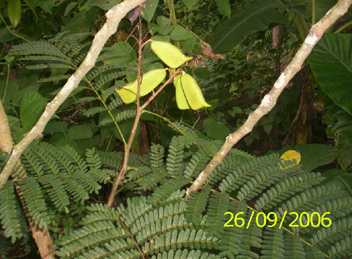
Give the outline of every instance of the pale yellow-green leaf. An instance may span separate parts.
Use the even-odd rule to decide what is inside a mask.
[[[174,84],[176,91],[176,99],[177,107],[181,110],[191,109],[188,103],[184,92],[182,87],[181,80],[181,76],[177,76],[174,80]]]
[[[140,87],[140,96],[142,97],[148,94],[152,91],[159,85],[163,82],[166,77],[166,69],[156,69],[148,72],[143,75],[142,80]],[[116,90],[117,93],[121,98],[124,103],[128,104],[136,101],[137,90],[138,84],[137,80],[134,81],[121,88]]]
[[[206,102],[204,98],[201,90],[198,84],[194,78],[190,75],[184,72],[175,78],[174,83],[176,90],[176,101],[179,109],[183,110],[188,109],[198,110],[198,109],[210,107],[210,105]]]
[[[19,23],[21,19],[22,9],[21,4],[21,0],[11,0],[9,1],[8,2],[8,16],[11,23],[15,28]]]
[[[171,68],[177,68],[189,61],[192,60],[192,57],[186,56],[183,54],[181,50],[169,42],[152,40],[151,44],[151,48],[153,51],[165,64]]]

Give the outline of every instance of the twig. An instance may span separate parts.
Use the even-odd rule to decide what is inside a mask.
[[[25,150],[33,141],[41,136],[47,124],[58,109],[69,96],[79,85],[79,84],[84,77],[94,66],[99,55],[108,39],[115,33],[120,22],[129,12],[146,1],[147,0],[127,0],[116,5],[107,12],[106,15],[107,20],[103,26],[95,36],[90,49],[86,57],[75,73],[71,76],[63,87],[49,104],[48,103],[43,113],[35,125],[16,146],[15,145],[11,153],[10,157],[0,175],[0,189],[3,187],[12,173],[20,157]]]
[[[113,184],[112,189],[108,198],[107,205],[110,207],[112,207],[118,188],[120,184],[123,180],[127,170],[129,159],[130,154],[133,142],[136,135],[138,126],[140,121],[143,109],[141,108],[140,99],[140,88],[142,81],[143,56],[143,46],[142,24],[139,16],[138,27],[138,49],[137,72],[137,82],[136,105],[136,114],[130,134],[128,141],[124,146],[124,155],[121,167]]]
[[[6,114],[3,106],[1,100],[0,101],[0,151],[2,151],[9,154],[11,151],[13,146],[13,142],[12,138],[8,121],[7,116]]]
[[[327,30],[341,17],[347,12],[352,3],[352,0],[339,0],[335,6],[330,9],[322,19],[311,27],[309,34],[291,62],[281,74],[270,91],[263,99],[261,103],[256,110],[251,113],[244,124],[237,130],[228,136],[225,142],[218,152],[214,156],[187,191],[188,196],[192,193],[200,190],[207,180],[209,176],[219,164],[223,161],[234,145],[238,143],[241,139],[251,132],[260,119],[270,112],[274,108],[279,97],[290,81],[301,69],[305,61],[315,46]]]
[[[142,25],[139,17],[139,28],[138,51],[137,74],[137,82],[136,105],[136,113],[130,135],[127,143],[124,147],[124,155],[121,167],[120,166],[119,172],[114,182],[110,193],[108,198],[107,205],[112,208],[118,188],[124,180],[128,165],[131,150],[133,142],[135,138],[140,121],[142,115],[144,111],[148,106],[164,89],[174,79],[176,72],[170,70],[170,75],[168,80],[154,92],[150,95],[144,104],[141,104],[140,95],[140,88],[142,81],[143,54],[143,49],[148,41],[143,43]]]

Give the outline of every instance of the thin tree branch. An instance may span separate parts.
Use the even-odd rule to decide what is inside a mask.
[[[135,138],[137,131],[142,115],[144,111],[148,106],[164,89],[167,85],[171,83],[175,76],[177,72],[170,71],[170,75],[168,80],[149,96],[145,103],[141,104],[140,92],[140,88],[143,78],[142,74],[143,62],[143,49],[147,42],[143,42],[142,25],[140,18],[139,19],[139,29],[138,50],[137,73],[137,81],[136,106],[136,114],[127,144],[124,147],[124,155],[122,163],[116,178],[114,181],[112,188],[107,201],[107,205],[111,207],[113,206],[118,189],[118,188],[122,183],[125,177],[127,170],[130,154],[133,142]]]
[[[1,101],[0,102],[0,151],[2,151],[9,154],[11,151],[13,147],[13,142],[12,138],[8,121],[7,116],[5,112],[4,108]]]
[[[140,100],[140,87],[142,82],[143,76],[142,77],[143,70],[142,72],[143,64],[143,38],[142,25],[140,15],[138,18],[138,48],[137,71],[137,82],[136,105],[136,114],[130,134],[128,141],[124,146],[124,155],[123,159],[122,164],[114,182],[110,193],[108,199],[107,204],[110,208],[113,205],[118,188],[125,176],[127,169],[131,150],[134,139],[135,138],[142,113],[142,110]]]
[[[26,216],[28,223],[30,229],[32,233],[32,236],[38,248],[39,253],[42,259],[55,259],[54,252],[54,246],[53,241],[48,230],[46,229],[41,229],[36,226],[33,222],[30,217]],[[13,142],[7,116],[1,101],[0,102],[0,146],[1,150],[9,154],[13,147]],[[16,183],[15,185],[16,193],[21,194],[20,188]],[[18,195],[23,206],[24,203],[22,199],[22,195]],[[24,178],[28,175],[24,174],[18,177]],[[17,166],[22,167],[22,165],[19,160]],[[26,215],[26,209],[24,209]]]
[[[352,3],[352,0],[339,0],[335,6],[331,8],[321,20],[312,26],[309,33],[304,42],[290,63],[278,78],[270,92],[265,96],[256,110],[251,113],[244,124],[237,130],[228,136],[225,142],[218,152],[214,156],[187,191],[187,196],[194,192],[199,191],[206,182],[209,176],[219,164],[223,161],[234,145],[238,143],[241,139],[251,132],[260,119],[270,112],[274,108],[279,97],[290,81],[301,69],[305,61],[312,51],[315,46],[329,28],[341,17],[347,12]]]
[[[35,125],[16,146],[15,145],[11,153],[10,157],[0,175],[0,189],[3,187],[12,173],[20,157],[25,150],[33,141],[41,136],[48,122],[63,103],[69,96],[79,85],[79,84],[84,77],[94,66],[99,55],[108,39],[115,33],[120,22],[127,14],[127,13],[145,2],[147,0],[126,0],[110,9],[106,14],[107,19],[105,23],[95,36],[90,49],[87,55],[82,63],[73,75],[71,76],[63,87],[50,103],[48,103],[43,113]]]

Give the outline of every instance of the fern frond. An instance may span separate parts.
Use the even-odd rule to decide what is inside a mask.
[[[179,176],[171,181],[167,181],[157,188],[152,195],[150,202],[154,204],[160,203],[161,202],[168,197],[173,193],[178,190],[182,187],[189,183],[188,179],[184,178],[183,176]]]
[[[187,209],[185,213],[185,216],[189,222],[194,224],[195,225],[200,225],[203,217],[210,193],[211,190],[209,186],[206,186],[201,192],[192,194],[192,195],[187,202]]]
[[[180,138],[182,137],[173,137],[169,146],[168,154],[166,163],[166,167],[169,174],[174,176],[178,176],[183,175],[184,165],[183,161],[184,159],[184,154],[185,142]]]
[[[149,156],[150,160],[150,164],[153,169],[155,169],[160,168],[164,166],[164,160],[165,150],[163,146],[154,144],[152,145],[151,146]]]
[[[31,217],[35,224],[37,224],[40,228],[47,229],[50,224],[51,224],[52,220],[51,216],[48,212],[48,207],[45,201],[44,195],[41,188],[39,184],[34,178],[28,177],[20,183],[21,194],[25,203],[26,208],[30,217]]]
[[[17,240],[22,238],[25,228],[25,221],[22,215],[21,208],[16,196],[13,183],[9,182],[0,190],[0,221],[4,231],[3,233],[5,237],[10,238],[12,243],[13,243]]]
[[[276,207],[284,201],[291,197],[295,194],[310,188],[315,185],[319,184],[325,179],[319,174],[306,173],[302,172],[302,175],[298,175],[286,178],[273,186],[263,193],[260,198],[256,202],[255,208],[259,209],[263,209],[268,210],[272,209]]]
[[[66,192],[64,184],[58,175],[44,175],[39,178],[39,181],[48,194],[49,197],[52,202],[58,211],[61,211],[66,210],[70,203],[69,197]]]
[[[86,152],[86,159],[88,166],[90,169],[91,170],[98,170],[102,167],[102,163],[98,154],[94,148],[90,149],[89,148]]]

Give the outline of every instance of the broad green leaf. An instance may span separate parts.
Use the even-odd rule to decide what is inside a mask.
[[[12,25],[15,27],[18,25],[21,19],[22,8],[21,7],[21,0],[12,0],[8,1],[8,16]]]
[[[320,144],[305,144],[303,145],[296,145],[289,148],[284,154],[286,154],[286,157],[290,157],[290,155],[295,155],[292,153],[287,153],[289,150],[297,152],[301,155],[301,165],[303,169],[307,171],[311,171],[322,166],[329,164],[336,160],[337,152],[336,148],[330,145]]]
[[[229,0],[215,0],[216,2],[219,13],[224,16],[229,18],[230,16],[231,18],[231,5]]]
[[[314,50],[309,60],[312,71],[318,82],[319,86],[325,94],[326,94],[340,107],[350,114],[352,114],[352,84],[351,86],[352,78],[352,34],[327,34],[321,41]]]
[[[36,91],[30,90],[32,91],[27,91],[23,96],[20,106],[20,117],[22,128],[26,131],[30,130],[37,120],[38,120],[44,109],[46,104],[46,99]]]
[[[154,16],[156,10],[159,3],[159,0],[147,0],[145,4],[145,6],[142,13],[143,18],[148,22],[150,22]]]
[[[217,139],[222,140],[226,138],[231,132],[230,130],[225,123],[213,117],[209,117],[203,121],[203,125],[204,131],[208,137],[212,138],[213,139]]]
[[[46,12],[51,14],[53,10],[56,6],[58,6],[64,2],[62,1],[52,1],[34,0],[30,0],[32,8],[34,8],[38,7],[45,11]]]
[[[186,30],[185,28],[179,25],[176,25],[173,31],[171,32],[170,37],[171,40],[180,41],[185,41],[193,38],[194,37],[191,31]]]
[[[231,50],[235,46],[245,39],[249,35],[258,31],[265,30],[271,23],[280,23],[285,21],[283,17],[279,12],[280,2],[276,0],[268,1],[256,0],[248,4],[240,10],[230,19],[219,25],[212,36],[210,42],[216,52],[226,52]]]
[[[24,0],[24,2],[29,8],[32,12],[34,15],[37,21],[38,17],[37,12],[36,13],[35,6],[33,4],[33,0]]]
[[[168,36],[174,28],[175,27],[171,24],[171,20],[168,18],[164,16],[158,16],[156,19],[156,24],[152,23],[151,24],[150,26],[151,32],[153,35],[158,34],[158,36]]]
[[[64,16],[70,15],[71,13],[74,9],[75,8],[77,7],[78,3],[76,2],[72,2],[68,4],[65,9]]]
[[[136,59],[136,53],[134,49],[126,42],[119,42],[110,47],[104,48],[104,50],[99,59],[99,61],[102,61],[107,64],[110,64],[121,67],[125,67]]]
[[[67,133],[69,138],[73,140],[75,140],[88,139],[93,137],[93,133],[91,125],[87,124],[83,124],[81,125],[75,125],[69,128],[68,133]]]
[[[210,105],[206,102],[204,98],[201,90],[198,84],[194,78],[190,75],[184,72],[182,74],[177,76],[174,81],[174,85],[176,89],[176,100],[178,108],[182,110],[189,109],[198,110],[198,109],[210,107]]]
[[[142,80],[140,87],[140,97],[144,96],[148,94],[152,91],[165,79],[166,75],[166,69],[155,69],[144,74]],[[122,101],[127,104],[136,101],[136,98],[138,83],[136,79],[134,82],[130,83],[125,86],[121,88],[116,90],[117,94],[121,97]]]
[[[151,48],[156,55],[168,66],[172,68],[177,68],[184,64],[192,59],[192,57],[186,56],[184,55],[180,49],[168,42],[152,40],[151,47]]]
[[[102,9],[106,11],[108,10],[118,3],[118,1],[114,0],[98,0],[100,1],[94,0],[89,0],[79,9],[84,12],[88,10],[92,7],[97,7]]]
[[[183,0],[183,2],[187,7],[190,11],[191,10],[193,9],[198,5],[199,1],[200,0]]]
[[[295,150],[287,150],[287,151],[283,153],[280,157],[281,160],[286,160],[284,161],[290,160],[294,161],[296,165],[300,164],[301,160],[301,153]]]
[[[309,10],[311,15],[315,14],[315,22],[316,22],[322,18],[325,14],[336,2],[336,0],[315,0],[315,10],[313,10],[312,1],[308,1],[310,2],[310,5],[308,9]]]

